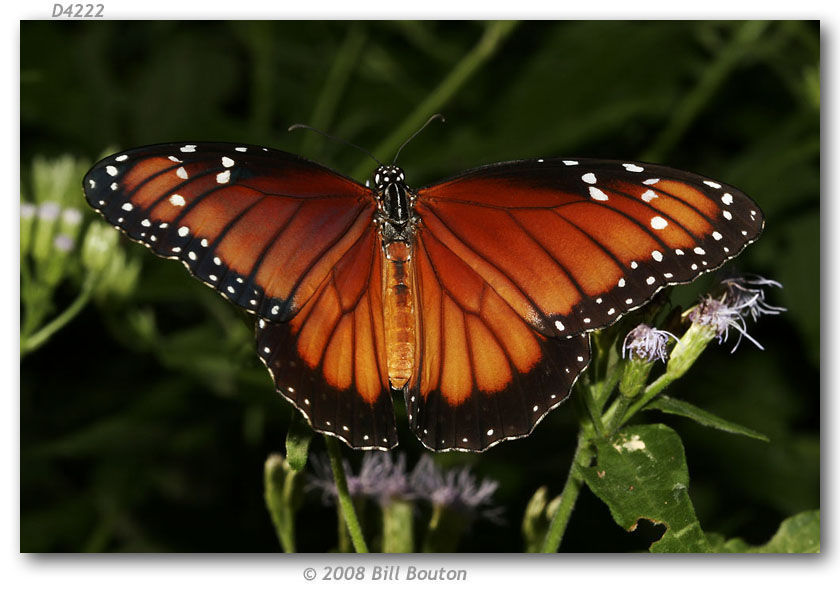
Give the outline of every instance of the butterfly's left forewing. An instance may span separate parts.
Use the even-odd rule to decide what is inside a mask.
[[[158,145],[131,150],[102,159],[85,175],[84,188],[89,204],[121,231],[163,257],[180,260],[192,274],[233,302],[267,320],[288,321],[309,298],[342,255],[367,231],[375,208],[368,189],[321,166],[288,153],[258,147],[216,143]]]

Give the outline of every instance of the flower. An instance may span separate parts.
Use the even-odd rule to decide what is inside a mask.
[[[726,278],[721,282],[725,290],[723,300],[732,307],[741,306],[743,311],[748,312],[755,322],[760,315],[774,315],[786,311],[785,308],[773,306],[767,303],[765,299],[765,290],[756,286],[765,286],[783,288],[779,282],[759,276]]]
[[[500,518],[499,509],[488,508],[492,503],[492,498],[499,485],[497,481],[486,479],[479,482],[468,467],[446,471],[441,470],[429,455],[424,455],[418,462],[411,474],[411,486],[418,497],[426,499],[436,506],[442,506],[467,514],[479,512],[484,516],[494,521]]]
[[[375,499],[382,505],[386,505],[396,498],[407,499],[413,496],[408,479],[405,456],[401,454],[395,462],[389,452],[368,452],[364,454],[358,475],[354,474],[348,462],[344,460],[344,468],[349,494],[355,498],[366,497]],[[325,504],[336,504],[337,492],[329,460],[325,457],[313,456],[311,458],[314,474],[308,481],[308,489],[321,490]]]
[[[54,247],[61,252],[66,253],[70,252],[74,248],[75,244],[74,239],[64,234],[60,234],[55,237],[54,242]]]
[[[670,338],[678,341],[677,337],[670,332],[652,327],[645,324],[640,324],[628,333],[624,340],[622,347],[622,358],[629,356],[645,362],[653,362],[658,359],[664,362],[668,359],[667,344]]]
[[[727,341],[730,329],[737,330],[739,337],[731,352],[735,352],[742,338],[746,338],[752,342],[760,349],[764,349],[760,343],[747,333],[745,316],[750,315],[755,322],[761,315],[781,314],[785,308],[772,306],[766,302],[764,290],[757,286],[782,287],[780,283],[761,277],[726,278],[722,283],[725,292],[718,298],[708,296],[688,312],[687,318],[693,323],[711,328],[720,344]]]

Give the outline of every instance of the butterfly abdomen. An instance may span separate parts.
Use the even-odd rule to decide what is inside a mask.
[[[414,307],[414,281],[411,261],[412,257],[411,246],[403,241],[393,241],[383,245],[385,257],[383,264],[383,302],[385,338],[388,376],[391,386],[396,389],[402,389],[408,381],[413,371],[415,358],[414,353],[415,346],[416,318]]]

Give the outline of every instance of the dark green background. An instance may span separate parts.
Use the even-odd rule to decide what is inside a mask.
[[[583,156],[651,160],[702,173],[742,188],[760,204],[768,220],[765,233],[730,268],[776,278],[786,286],[769,297],[789,310],[749,328],[766,347],[764,353],[745,341],[733,355],[727,347],[712,347],[672,393],[772,437],[770,445],[668,418],[684,439],[691,477],[690,493],[704,529],[764,543],[787,515],[819,507],[820,275],[819,232],[819,26],[801,22],[535,22],[518,24],[469,80],[460,81],[443,107],[448,122],[432,126],[406,148],[399,161],[416,187],[461,169],[499,160],[543,156]],[[188,277],[182,268],[125,242],[145,262],[138,289],[126,302],[89,306],[79,318],[21,364],[21,549],[27,551],[273,551],[279,548],[262,500],[262,464],[269,452],[281,450],[291,409],[276,393],[251,347],[249,318]],[[105,151],[165,141],[223,140],[265,145],[301,153],[339,170],[358,175],[374,166],[357,151],[304,132],[286,133],[289,123],[308,122],[365,147],[375,149],[438,85],[479,40],[488,24],[477,22],[99,22],[24,22],[21,26],[21,148],[24,179],[32,157],[70,153],[93,161]],[[540,484],[559,494],[572,454],[575,426],[572,406],[557,409],[525,440],[506,443],[482,455],[444,455],[442,465],[471,464],[478,475],[500,480],[496,501],[505,508],[503,525],[478,520],[460,547],[466,551],[520,551],[520,519],[527,500]],[[568,551],[622,551],[644,549],[656,534],[653,526],[628,534],[615,525],[601,501],[584,491],[561,549]],[[321,552],[335,545],[334,514],[310,495],[298,518],[300,550]],[[401,447],[412,465],[423,450],[407,431],[400,408]],[[715,279],[711,274],[674,298],[687,303]],[[140,336],[138,321],[154,317],[160,336]],[[76,292],[68,285],[58,300],[66,305]]]

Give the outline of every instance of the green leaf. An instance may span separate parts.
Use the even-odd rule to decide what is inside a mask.
[[[658,410],[665,413],[689,418],[702,425],[718,429],[730,433],[742,435],[769,443],[769,438],[759,432],[726,420],[687,402],[676,399],[666,395],[662,395],[645,407],[645,410]]]
[[[709,534],[709,539],[714,552],[739,553],[820,553],[820,510],[801,512],[783,521],[775,535],[766,544],[759,546],[751,546],[739,537],[727,540],[720,534]]]
[[[597,456],[596,465],[581,469],[587,485],[609,508],[616,523],[628,530],[633,530],[641,518],[666,526],[666,531],[660,540],[651,545],[650,550],[656,552],[709,552],[711,548],[701,528],[688,495],[689,478],[681,439],[672,429],[660,424],[629,427],[610,438],[596,441]]]

